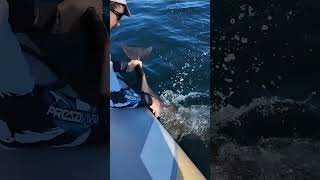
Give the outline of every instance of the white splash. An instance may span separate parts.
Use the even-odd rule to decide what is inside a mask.
[[[208,141],[209,134],[210,118],[210,114],[209,95],[204,93],[192,92],[186,95],[176,94],[169,90],[167,90],[162,93],[161,97],[166,100],[172,102],[176,104],[178,108],[177,112],[173,113],[168,110],[162,111],[161,116],[161,120],[160,120],[163,124],[176,139],[179,137],[181,138],[186,135],[191,134],[199,136],[204,142]],[[185,101],[189,101],[194,100],[206,101],[206,103],[192,103],[187,105],[183,105]]]

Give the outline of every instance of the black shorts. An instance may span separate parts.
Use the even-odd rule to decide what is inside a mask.
[[[35,145],[40,145],[60,147],[75,146],[85,143],[92,132],[93,128],[98,125],[101,118],[97,112],[97,108],[89,105],[89,104],[78,99],[67,96],[60,92],[50,90],[43,88],[36,88],[33,92],[22,96],[10,96],[0,99],[0,144],[7,147],[17,147]]]
[[[110,107],[113,108],[134,108],[144,106],[151,106],[152,102],[151,95],[148,94],[143,92],[136,92],[132,89],[126,88],[128,89],[121,89],[120,91],[116,92],[110,92]]]

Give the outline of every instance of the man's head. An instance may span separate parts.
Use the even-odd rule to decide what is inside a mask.
[[[125,0],[110,0],[110,30],[114,27],[119,26],[120,24],[120,20],[123,15],[130,16],[131,16],[131,14],[127,5],[127,1]]]

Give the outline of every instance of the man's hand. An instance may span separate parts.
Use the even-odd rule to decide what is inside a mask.
[[[151,96],[152,100],[152,105],[149,107],[151,108],[154,115],[158,118],[160,116],[161,108],[161,102],[157,99]]]
[[[131,60],[128,64],[127,68],[127,72],[131,72],[134,71],[136,66],[140,66],[142,69],[142,61],[138,60]]]

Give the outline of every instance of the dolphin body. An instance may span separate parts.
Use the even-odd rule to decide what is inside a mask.
[[[137,78],[138,78],[140,82],[139,86],[141,86],[142,91],[143,91],[150,94],[152,96],[160,101],[162,107],[169,109],[171,112],[175,112],[178,110],[177,109],[176,105],[172,103],[168,105],[165,102],[158,94],[153,91],[147,82],[145,74],[142,68],[140,67],[136,67]],[[145,61],[150,55],[153,49],[151,46],[147,48],[137,47],[130,47],[126,45],[122,45],[122,48],[124,52],[128,57],[128,58],[132,60],[136,60]]]
[[[147,59],[150,55],[152,51],[152,47],[145,48],[139,47],[129,47],[126,45],[122,45],[122,48],[124,52],[128,57],[131,60],[138,60],[143,61]],[[144,70],[141,68],[143,67],[136,67],[135,69],[137,76],[138,81],[139,79],[139,85],[137,86],[141,87],[142,91],[146,92],[150,94],[158,99],[160,99],[160,97],[155,93],[152,90],[149,86],[146,80]]]

